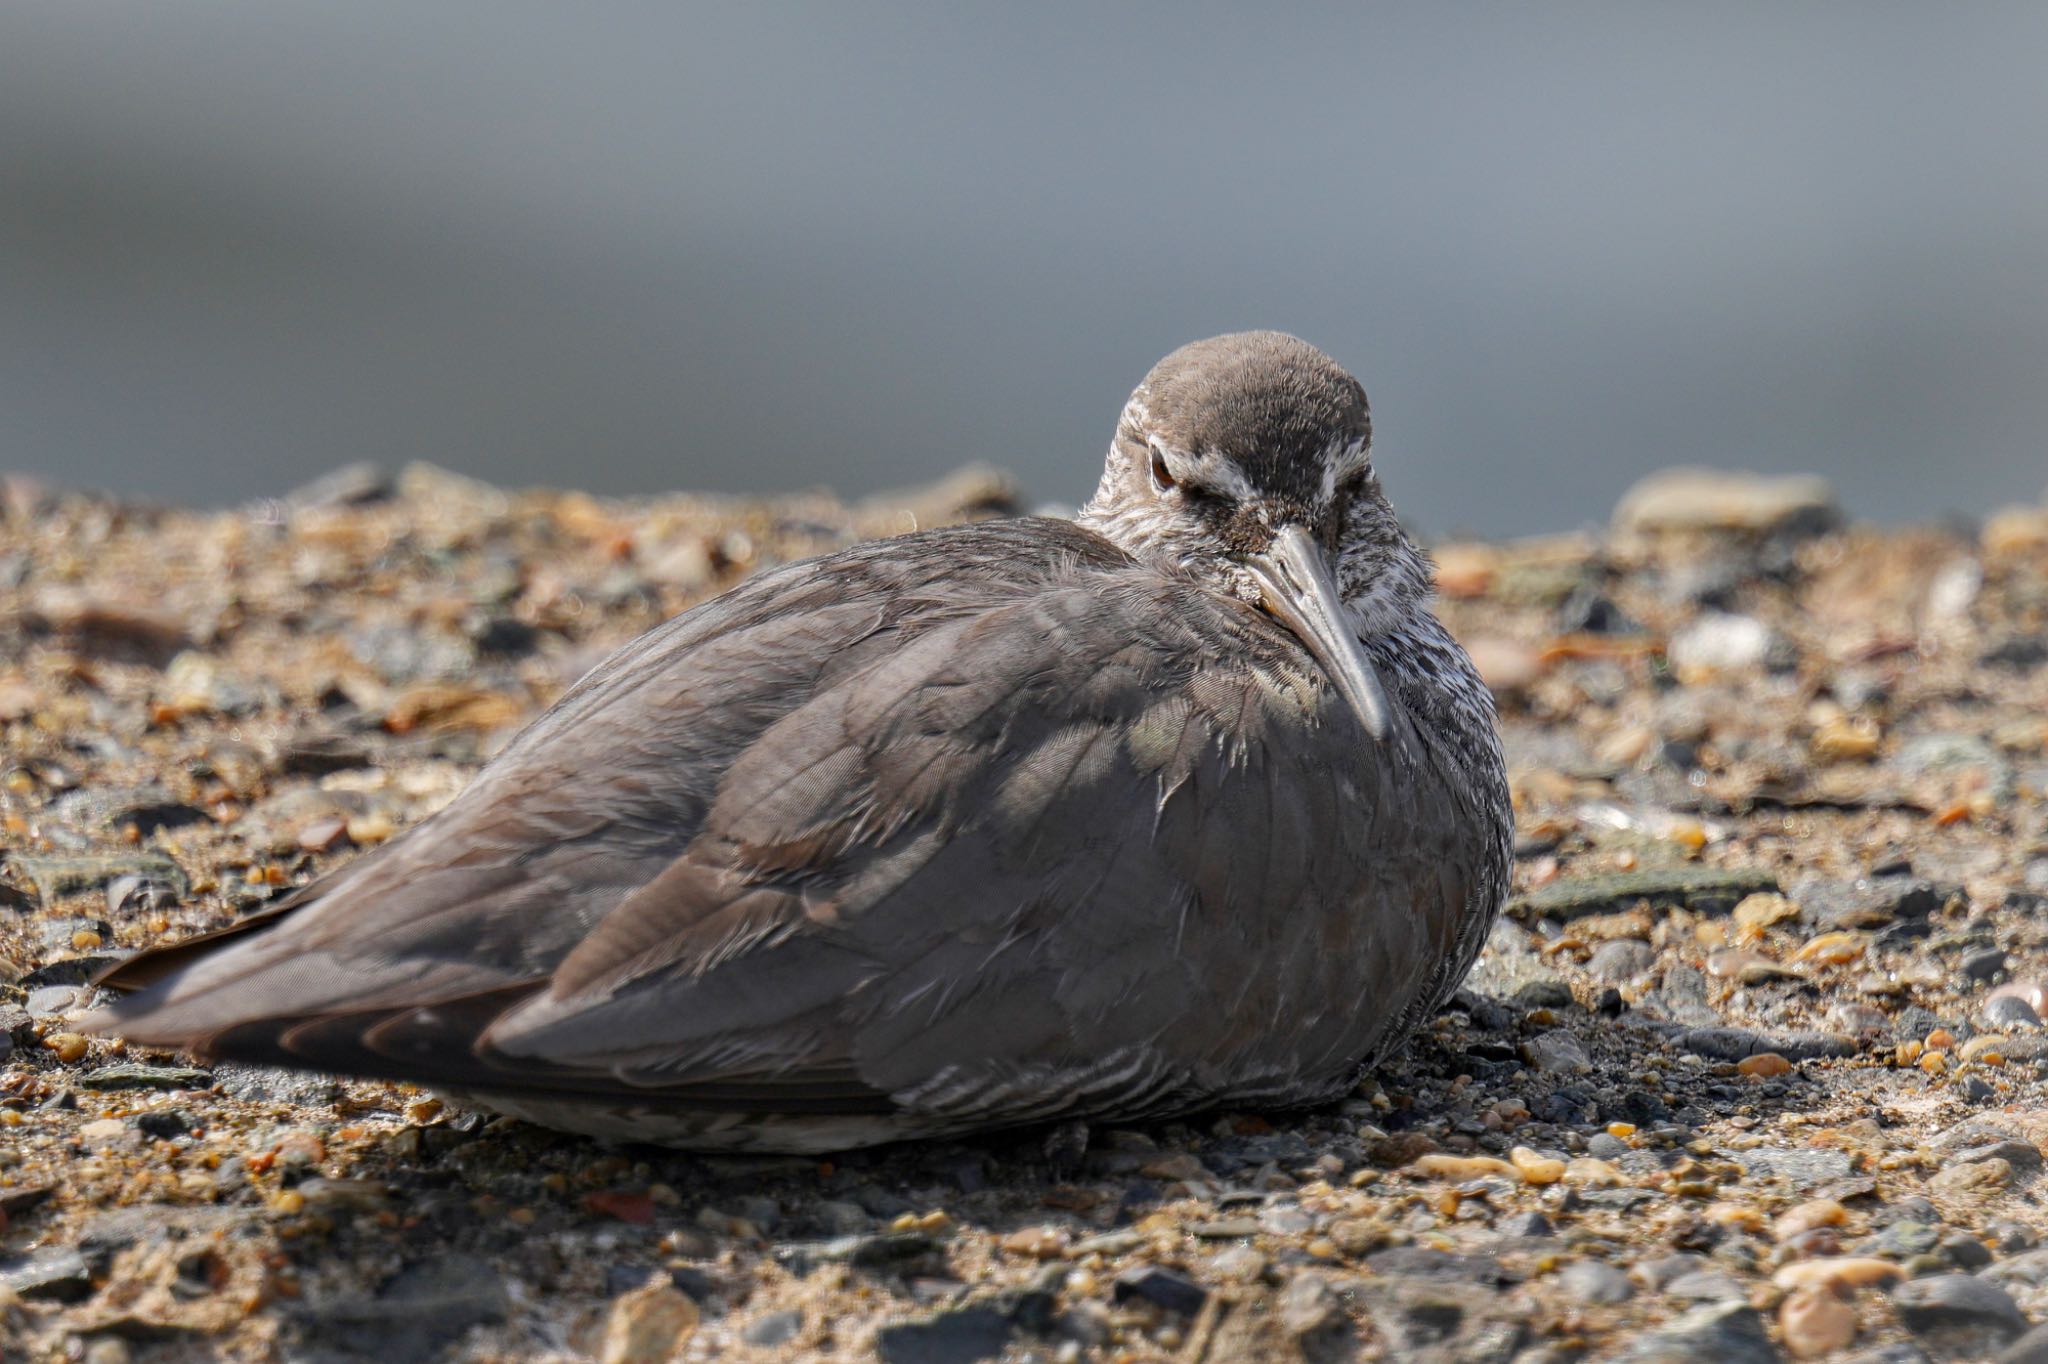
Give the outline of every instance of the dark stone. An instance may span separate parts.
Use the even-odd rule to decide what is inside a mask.
[[[1642,1335],[1618,1358],[1625,1364],[1695,1364],[1704,1359],[1720,1364],[1778,1364],[1782,1357],[1771,1342],[1762,1317],[1756,1310],[1740,1303],[1718,1303],[1694,1309],[1662,1329]]]
[[[43,1250],[22,1260],[0,1263],[0,1284],[24,1300],[77,1303],[93,1293],[93,1282],[84,1259],[75,1249]]]
[[[1967,1272],[1979,1269],[1991,1263],[1993,1259],[1991,1252],[1983,1243],[1973,1236],[1962,1233],[1956,1233],[1942,1239],[1939,1246],[1940,1254],[1959,1269]]]
[[[1562,878],[1532,892],[1509,900],[1507,913],[1525,920],[1550,918],[1567,921],[1591,915],[1624,911],[1645,900],[1654,908],[1682,907],[1699,913],[1725,913],[1749,893],[1779,890],[1777,879],[1769,872],[1753,869],[1727,869],[1687,866]]]
[[[1636,634],[1641,632],[1641,626],[1631,619],[1602,591],[1591,583],[1580,583],[1566,598],[1557,611],[1557,629],[1563,633],[1619,634]]]
[[[1980,657],[1980,664],[2007,668],[2017,671],[2030,671],[2048,661],[2048,635],[2038,636],[2013,636],[1985,651]]]
[[[1808,1032],[1772,1036],[1735,1028],[1694,1028],[1678,1036],[1676,1042],[1681,1049],[1716,1060],[1736,1062],[1761,1053],[1775,1052],[1793,1061],[1854,1056],[1858,1049],[1852,1039],[1828,1033]]]
[[[175,1139],[191,1129],[188,1115],[177,1109],[158,1109],[139,1115],[136,1120],[136,1127],[145,1137],[161,1140]]]
[[[1997,1096],[1996,1091],[1987,1083],[1978,1077],[1972,1076],[1965,1079],[1961,1088],[1963,1097],[1966,1101],[1977,1104],[1991,1103]]]
[[[1540,1212],[1531,1211],[1509,1217],[1502,1222],[1499,1229],[1506,1236],[1522,1238],[1542,1238],[1554,1235],[1554,1228],[1550,1220]]]
[[[1627,1011],[1628,1004],[1618,989],[1610,986],[1602,989],[1595,998],[1593,1009],[1596,1014],[1610,1018],[1618,1017]]]
[[[1207,1290],[1178,1272],[1158,1266],[1141,1265],[1131,1267],[1118,1275],[1113,1284],[1113,1299],[1120,1303],[1140,1298],[1167,1310],[1191,1316],[1200,1309],[1207,1298]]]
[[[338,733],[312,733],[295,736],[281,752],[279,759],[282,770],[292,774],[317,776],[370,766],[373,758],[369,748],[358,739]]]
[[[1990,981],[2006,968],[2007,954],[2002,950],[1994,947],[1976,950],[1965,954],[1959,962],[1959,969],[1964,977],[1977,981]]]
[[[2043,1022],[2028,1002],[2018,996],[2002,995],[1989,1000],[1980,1011],[1980,1017],[1987,1026],[1994,1029],[2017,1028],[2040,1028]]]
[[[202,1089],[212,1087],[213,1077],[210,1071],[184,1066],[158,1066],[135,1063],[125,1063],[105,1066],[79,1074],[72,1081],[80,1089],[103,1091],[130,1089]]]
[[[471,638],[481,655],[501,657],[519,657],[531,652],[538,641],[538,631],[531,625],[510,616],[494,616],[484,621],[472,632]]]
[[[406,1266],[373,1297],[335,1299],[307,1304],[299,1314],[311,1332],[325,1342],[388,1360],[437,1358],[443,1347],[477,1324],[503,1320],[509,1307],[505,1286],[495,1270],[483,1259],[460,1253],[446,1253]]]
[[[708,1300],[717,1290],[716,1281],[703,1270],[684,1264],[674,1264],[668,1267],[667,1273],[671,1284],[695,1302],[701,1304]]]
[[[26,989],[52,985],[64,985],[77,986],[89,984],[106,970],[126,959],[126,953],[111,953],[79,956],[47,963],[20,978],[18,983]]]
[[[926,1320],[884,1327],[876,1336],[876,1354],[886,1364],[969,1364],[1001,1354],[1015,1328],[1010,1318],[993,1307],[978,1305],[939,1314]]]
[[[1996,1158],[2005,1160],[2018,1170],[2037,1170],[2043,1166],[2043,1156],[2040,1150],[2031,1143],[2014,1138],[2003,1138],[1991,1142],[1967,1147],[1955,1153],[1953,1159],[1959,1163],[1976,1163]]]
[[[2029,1330],[2006,1346],[1996,1357],[1995,1364],[2048,1364],[2048,1324]]]
[[[1497,1288],[1510,1283],[1511,1277],[1496,1257],[1480,1254],[1461,1254],[1413,1245],[1387,1247],[1368,1255],[1366,1263],[1375,1274],[1413,1279],[1425,1279],[1482,1285]]]
[[[1946,1274],[1907,1281],[1893,1289],[1892,1304],[1900,1319],[1914,1334],[1944,1337],[1989,1338],[2002,1344],[2027,1331],[2029,1322],[2006,1290],[1985,1278],[1968,1274]]]
[[[1574,1007],[1575,1000],[1568,986],[1559,980],[1534,980],[1524,984],[1514,991],[1512,999],[1515,1004],[1527,1009],[1542,1008],[1560,1009]]]

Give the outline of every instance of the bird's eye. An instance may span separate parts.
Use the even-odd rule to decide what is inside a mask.
[[[1177,487],[1177,482],[1168,466],[1162,453],[1154,446],[1150,451],[1150,472],[1153,483],[1158,490],[1165,491]]]

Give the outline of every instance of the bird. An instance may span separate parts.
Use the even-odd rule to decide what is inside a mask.
[[[1210,1110],[1281,1111],[1339,1100],[1455,990],[1485,939],[1508,888],[1513,820],[1492,698],[1465,652],[1431,609],[1431,565],[1391,510],[1372,460],[1370,407],[1358,381],[1312,344],[1258,330],[1183,345],[1153,367],[1121,411],[1095,495],[1071,517],[1022,517],[910,532],[763,571],[620,647],[517,735],[454,801],[423,822],[228,928],[130,957],[99,982],[119,995],[86,1025],[136,1044],[227,1060],[417,1083],[484,1110],[595,1137],[713,1151],[810,1154],[1028,1125],[1148,1121]]]

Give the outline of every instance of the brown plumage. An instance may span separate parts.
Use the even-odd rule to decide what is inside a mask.
[[[95,1025],[134,1041],[265,1063],[413,1080],[569,1130],[721,1149],[816,1150],[1066,1117],[1142,1117],[1217,1105],[1291,1105],[1335,1096],[1461,978],[1505,892],[1510,818],[1490,704],[1466,657],[1427,610],[1427,565],[1393,520],[1370,467],[1365,394],[1326,356],[1291,337],[1255,332],[1187,346],[1160,364],[1125,409],[1098,494],[1076,523],[1025,518],[905,535],[764,573],[626,645],[527,729],[455,802],[418,827],[231,929],[125,962],[104,983],[127,992]]]

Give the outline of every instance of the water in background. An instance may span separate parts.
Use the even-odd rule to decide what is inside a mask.
[[[2041,495],[2048,424],[2048,6],[1555,6],[1474,13],[1447,5],[1294,7],[1271,19],[1242,6],[567,6],[362,0],[316,9],[227,0],[207,6],[9,5],[0,27],[0,467],[170,500],[218,502],[281,491],[343,461],[426,459],[495,480],[620,490],[894,486],[979,459],[1014,469],[1035,498],[1085,495],[1124,393],[1158,355],[1187,338],[1253,325],[1295,330],[1354,368],[1376,401],[1382,470],[1409,519],[1437,531],[1522,532],[1598,521],[1634,475],[1675,461],[1829,473],[1858,514],[1917,520]]]

